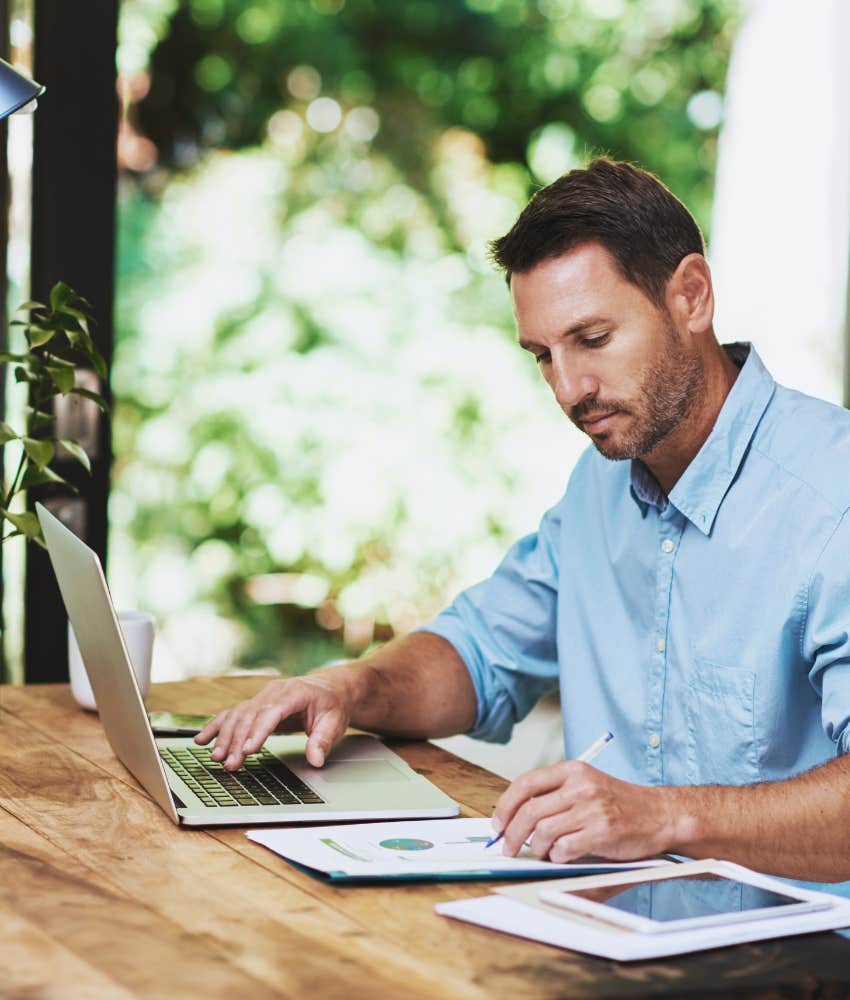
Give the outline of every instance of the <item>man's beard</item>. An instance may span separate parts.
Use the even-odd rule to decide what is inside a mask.
[[[609,401],[585,400],[572,408],[568,416],[582,431],[588,432],[580,421],[588,416],[601,416],[608,413],[620,412],[632,417],[632,424],[625,432],[610,441],[604,432],[593,439],[595,447],[606,458],[613,460],[634,459],[652,452],[677,428],[704,396],[706,385],[705,373],[699,356],[684,349],[680,343],[669,319],[665,322],[667,346],[661,358],[645,365],[640,372],[638,393],[633,401]]]

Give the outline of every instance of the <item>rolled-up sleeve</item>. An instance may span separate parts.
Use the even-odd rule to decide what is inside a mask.
[[[809,585],[805,624],[802,640],[804,657],[813,664],[809,674],[810,680],[822,699],[822,722],[825,734],[834,743],[836,755],[850,753],[850,514],[846,510],[819,557]]]
[[[558,556],[560,537],[560,504],[544,515],[538,531],[521,539],[512,547],[491,577],[461,593],[449,607],[424,626],[424,630],[440,635],[453,645],[467,666],[474,685],[477,699],[477,718],[468,735],[492,742],[507,742],[514,725],[525,717],[541,696],[558,685],[557,625]]]

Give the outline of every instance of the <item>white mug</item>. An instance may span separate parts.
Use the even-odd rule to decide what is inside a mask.
[[[154,619],[149,613],[136,611],[118,612],[119,623],[143,700],[149,691],[154,631]],[[68,625],[68,650],[70,681],[73,696],[79,705],[85,709],[95,711],[97,707],[72,626],[69,620]]]

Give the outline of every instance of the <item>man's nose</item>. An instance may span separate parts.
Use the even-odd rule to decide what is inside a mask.
[[[552,388],[556,399],[560,407],[567,413],[575,406],[594,392],[593,380],[584,373],[561,362],[553,359],[553,371]]]

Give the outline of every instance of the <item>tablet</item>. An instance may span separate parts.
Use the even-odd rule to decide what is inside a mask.
[[[604,885],[580,888],[565,887],[541,890],[538,897],[546,903],[585,914],[614,925],[648,933],[672,932],[773,917],[797,915],[829,908],[832,903],[791,887],[778,891],[760,884],[756,874],[751,881],[746,869],[737,869],[735,875],[723,874],[717,862],[711,861],[702,866],[703,870],[695,871],[693,863],[687,866],[689,870],[680,874],[647,872],[639,881],[632,877],[607,876]]]

